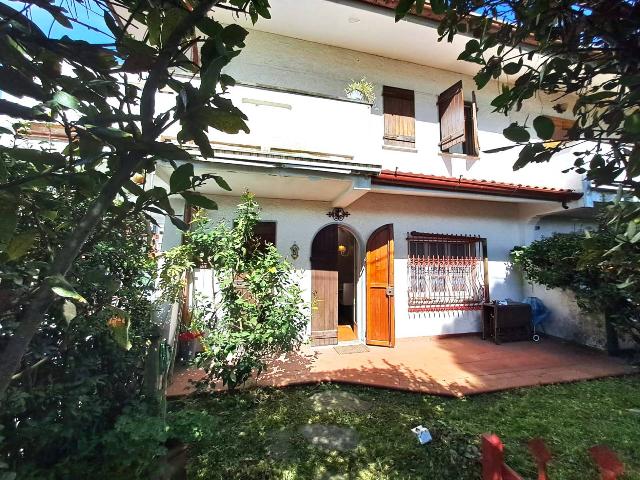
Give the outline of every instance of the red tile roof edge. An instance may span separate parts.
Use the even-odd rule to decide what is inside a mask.
[[[383,170],[380,175],[372,178],[372,184],[382,185],[412,187],[433,190],[470,193],[498,196],[564,202],[580,199],[584,194],[568,189],[558,189],[497,182],[491,181],[429,175]]]

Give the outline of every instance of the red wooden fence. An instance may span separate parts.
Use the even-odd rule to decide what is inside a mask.
[[[522,480],[524,479],[504,462],[504,446],[498,436],[494,434],[483,434],[481,438],[482,466],[482,480]],[[596,464],[599,471],[601,480],[615,480],[624,473],[624,466],[615,453],[604,445],[597,445],[589,448],[589,453]],[[536,461],[538,472],[538,480],[549,480],[547,472],[547,465],[553,458],[543,439],[535,438],[528,443],[529,450]]]

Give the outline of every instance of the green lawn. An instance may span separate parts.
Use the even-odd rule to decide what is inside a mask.
[[[536,478],[535,469],[526,447],[526,441],[535,436],[544,437],[555,456],[549,468],[551,480],[572,479],[586,480],[599,478],[587,452],[588,447],[597,443],[607,444],[619,453],[627,468],[625,479],[640,479],[640,376],[553,386],[537,387],[459,399],[452,399],[369,388],[327,385],[215,395],[174,402],[170,416],[177,425],[186,417],[199,419],[200,428],[190,449],[189,478],[213,479],[478,479],[480,474],[478,447],[479,434],[490,431],[497,433],[506,445],[508,463],[526,478]],[[360,438],[358,448],[348,453],[326,452],[308,444],[299,431],[300,426],[314,423],[354,427]],[[327,390],[337,390],[355,394],[367,407],[356,412],[314,410],[309,396]],[[434,442],[421,447],[409,429],[421,423],[433,430]]]

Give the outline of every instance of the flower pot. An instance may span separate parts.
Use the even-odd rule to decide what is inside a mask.
[[[366,100],[365,99],[363,93],[357,90],[353,90],[347,93],[347,97],[353,100],[362,101]]]

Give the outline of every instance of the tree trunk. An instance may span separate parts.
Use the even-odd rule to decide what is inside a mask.
[[[51,305],[55,299],[55,295],[45,280],[24,304],[22,313],[19,317],[19,324],[0,355],[0,399],[2,399],[14,373],[19,369],[22,358],[26,352],[31,340],[37,331]],[[47,276],[60,275],[66,275],[95,227],[102,218],[121,188],[135,170],[139,162],[137,159],[128,162],[124,161],[122,167],[104,186],[100,194],[79,222],[77,228],[70,234],[62,248],[56,255]]]

